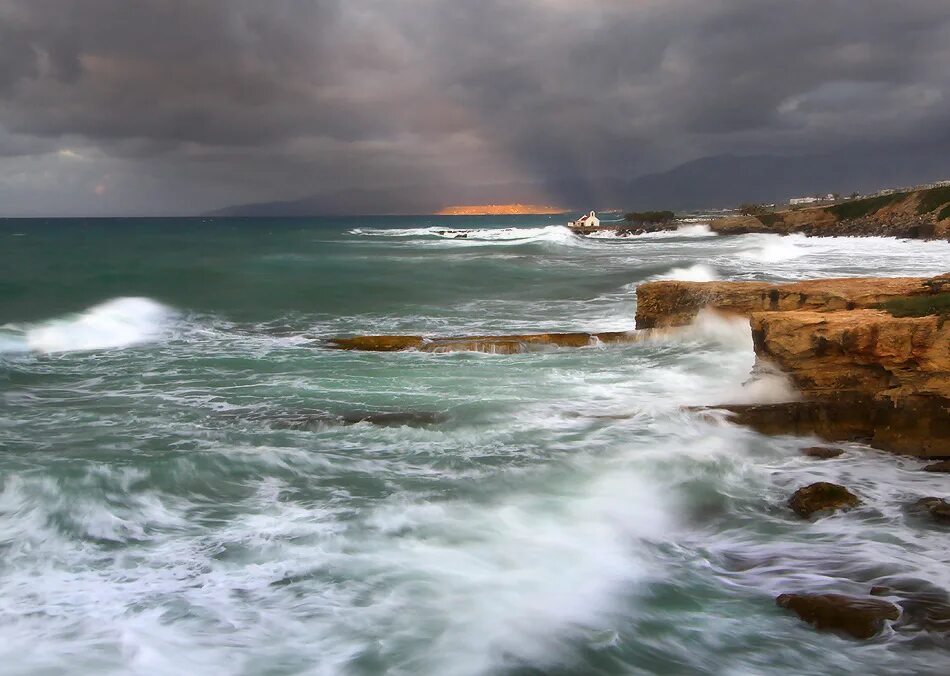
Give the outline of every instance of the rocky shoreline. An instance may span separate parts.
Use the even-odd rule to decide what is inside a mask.
[[[735,421],[772,434],[813,434],[832,440],[861,440],[881,449],[925,457],[950,457],[950,327],[945,310],[950,298],[950,273],[932,278],[862,279],[834,279],[779,285],[751,282],[650,282],[638,287],[637,328],[671,327],[687,324],[702,310],[749,318],[758,366],[775,366],[788,375],[803,396],[799,402],[722,407],[733,413]]]
[[[514,354],[552,348],[585,347],[656,339],[691,323],[701,311],[748,319],[759,371],[776,367],[787,375],[801,394],[800,400],[779,403],[743,405],[725,404],[717,408],[729,411],[734,421],[769,434],[816,435],[833,441],[862,441],[880,449],[930,458],[950,457],[950,283],[950,273],[930,278],[842,278],[783,284],[752,282],[649,282],[639,285],[635,332],[555,333],[438,337],[415,335],[381,335],[331,338],[323,344],[332,349],[381,352],[408,351],[439,353],[462,351]]]
[[[681,330],[704,312],[748,319],[756,356],[755,372],[779,367],[802,394],[800,400],[771,404],[715,406],[728,412],[731,421],[768,434],[816,435],[831,440],[860,441],[881,449],[921,457],[950,459],[950,273],[928,278],[844,278],[781,284],[753,282],[648,282],[638,286],[637,331],[601,333],[551,333],[435,338],[420,336],[363,336],[330,339],[325,345],[333,349],[389,352],[407,350],[436,353],[462,350],[512,354],[547,348],[580,347],[658,339]],[[804,590],[787,591],[776,596],[775,603],[817,629],[859,640],[875,639],[889,632],[950,636],[950,593],[915,579],[894,576],[893,583],[871,587],[864,596]],[[845,486],[822,481],[799,487],[790,495],[786,507],[800,518],[809,520],[864,507],[865,499]],[[906,502],[905,510],[935,527],[950,523],[950,501],[939,496],[915,497]],[[820,446],[804,449],[801,453],[819,462],[840,456],[842,449]],[[950,472],[950,460],[922,467],[926,472]]]

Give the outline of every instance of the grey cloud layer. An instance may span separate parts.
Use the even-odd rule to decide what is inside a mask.
[[[23,212],[37,199],[54,211],[190,212],[232,202],[283,198],[349,187],[516,182],[550,184],[562,178],[594,183],[602,176],[628,177],[713,153],[802,153],[868,144],[916,142],[950,129],[950,8],[945,0],[797,0],[587,0],[478,0],[275,0],[0,0],[0,200]]]

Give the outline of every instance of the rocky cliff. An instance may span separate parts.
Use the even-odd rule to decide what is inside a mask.
[[[880,309],[828,312],[801,311],[753,313],[751,323],[757,359],[779,366],[802,392],[805,401],[784,405],[735,408],[739,420],[765,431],[818,434],[835,440],[862,439],[879,448],[915,455],[939,457],[950,455],[950,324],[944,316],[896,317]]]
[[[767,433],[817,434],[834,440],[861,439],[888,450],[933,457],[950,456],[950,274],[929,278],[819,280],[785,285],[738,282],[656,282],[639,286],[637,324],[640,329],[685,324],[704,308],[749,317],[757,360],[777,366],[788,374],[803,395],[803,401],[778,404],[726,407],[736,414],[736,420]]]
[[[712,221],[710,228],[719,234],[770,233],[782,234],[801,233],[814,236],[886,236],[923,239],[950,239],[950,187],[938,187],[925,190],[917,190],[846,201],[829,206],[805,208],[752,215],[728,217]]]

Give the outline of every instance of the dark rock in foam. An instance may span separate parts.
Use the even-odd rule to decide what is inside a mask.
[[[856,507],[860,504],[860,499],[843,486],[826,482],[818,482],[808,486],[798,489],[789,500],[788,504],[790,508],[803,518],[807,518],[818,512],[834,511]]]
[[[900,608],[894,604],[879,598],[858,597],[836,594],[810,594],[786,593],[777,597],[776,601],[779,606],[793,611],[803,620],[814,626],[817,630],[839,632],[858,639],[868,639],[880,633],[884,629],[886,620],[897,620],[901,613]]]

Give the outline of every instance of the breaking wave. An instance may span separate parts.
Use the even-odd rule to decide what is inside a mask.
[[[551,225],[542,227],[528,228],[482,228],[470,229],[433,226],[421,228],[395,229],[371,229],[357,228],[349,231],[349,235],[402,238],[433,238],[437,240],[454,240],[468,244],[515,244],[545,242],[572,245],[583,241],[564,225]]]
[[[152,341],[159,336],[174,313],[170,308],[148,298],[124,297],[109,300],[76,314],[35,324],[17,325],[7,325],[0,336],[0,353],[23,353],[27,352],[54,353],[122,348]]]
[[[593,233],[586,237],[598,239],[611,239],[615,238],[634,239],[655,239],[672,238],[695,237],[714,237],[718,235],[711,230],[707,224],[703,223],[688,223],[673,229],[637,234],[625,234],[619,233],[613,230],[606,230]]]
[[[806,255],[807,251],[796,243],[796,236],[759,235],[755,248],[740,253],[739,257],[746,260],[768,263],[776,263],[798,258]]]
[[[700,282],[715,281],[722,278],[714,267],[700,263],[685,267],[679,267],[673,268],[667,272],[653,277],[652,279],[658,280],[695,281]]]

